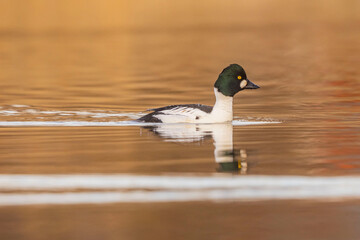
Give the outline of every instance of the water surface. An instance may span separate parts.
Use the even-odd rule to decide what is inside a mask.
[[[33,5],[11,3],[4,8],[0,25],[0,230],[5,239],[91,239],[141,239],[150,237],[160,239],[233,239],[238,237],[258,239],[358,239],[359,197],[357,185],[360,178],[360,85],[358,58],[360,53],[359,4],[355,1],[318,1],[309,3],[302,1],[238,1],[158,2],[151,4],[143,1],[131,2],[86,3],[86,9],[81,1],[49,5],[39,0],[32,0]],[[206,125],[138,125],[130,122],[144,114],[146,109],[174,104],[200,103],[210,105],[214,103],[213,84],[221,70],[232,63],[240,63],[245,69],[250,80],[262,87],[254,91],[241,91],[234,99],[234,124]],[[133,183],[151,177],[170,186],[161,190],[158,185],[135,187],[131,184],[118,188],[112,186],[124,182]],[[221,182],[225,185],[201,189],[200,182]],[[193,187],[177,189],[178,178]],[[101,185],[109,177],[115,178]],[[225,186],[235,184],[230,190]]]

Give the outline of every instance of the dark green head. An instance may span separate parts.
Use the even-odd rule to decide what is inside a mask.
[[[260,87],[248,80],[246,74],[244,70],[240,65],[236,64],[231,64],[231,65],[225,68],[220,74],[217,80],[214,85],[214,87],[218,89],[218,91],[225,95],[226,96],[230,96],[232,97],[237,93],[242,90],[247,89],[255,89]]]

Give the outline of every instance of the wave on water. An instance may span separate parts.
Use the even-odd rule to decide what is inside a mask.
[[[85,126],[83,127],[92,126],[99,126],[97,127],[106,126],[146,126],[161,125],[161,123],[145,123],[133,121],[119,121],[117,122],[113,121],[105,122],[83,121],[0,121],[0,126],[7,127],[20,127],[24,126],[41,127],[78,127]],[[267,124],[280,123],[278,122],[273,122],[257,121],[253,122],[245,121],[240,121],[236,120],[232,122],[233,126],[237,126],[258,125]],[[174,125],[187,125],[185,124],[171,124]]]
[[[0,206],[43,204],[78,204],[134,202],[173,202],[196,201],[233,201],[274,200],[305,199],[316,199],[324,201],[332,201],[338,199],[360,199],[360,177],[355,176],[343,177],[316,177],[294,176],[175,176],[169,176],[113,175],[90,174],[74,175],[12,175],[0,174],[0,191],[16,191],[16,193],[8,193],[0,194]]]
[[[73,111],[51,110],[40,110],[32,108],[26,105],[12,105],[6,108],[2,107],[0,111],[0,116],[12,116],[31,115],[36,118],[43,118],[50,115],[61,116],[74,116],[72,117],[81,116],[87,116],[93,118],[98,118],[119,117],[127,117],[131,119],[136,119],[144,115],[143,114],[135,113],[128,112],[122,113],[111,111],[100,110],[92,111]]]
[[[100,110],[90,111],[89,110],[77,111],[49,110],[41,110],[25,105],[12,105],[5,107],[0,107],[0,126],[7,127],[36,126],[41,127],[43,126],[47,127],[52,126],[56,127],[89,126],[140,126],[159,125],[159,123],[144,123],[133,121],[136,119],[144,115],[144,113],[120,112]],[[238,118],[231,123],[235,126],[255,125],[281,123],[271,119],[238,119]]]

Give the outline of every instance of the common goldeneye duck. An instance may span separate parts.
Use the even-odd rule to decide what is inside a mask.
[[[234,95],[240,91],[247,89],[257,89],[259,87],[246,78],[247,76],[243,68],[237,64],[232,64],[225,68],[220,74],[214,85],[214,89],[216,100],[214,107],[198,104],[171,105],[164,107],[149,109],[147,110],[152,112],[138,119],[137,121],[159,123],[215,123],[228,122],[233,120],[233,107],[232,109]]]

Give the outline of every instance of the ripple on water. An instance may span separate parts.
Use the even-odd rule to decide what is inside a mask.
[[[191,201],[224,201],[235,200],[239,201],[286,199],[315,199],[328,201],[341,198],[358,199],[360,195],[360,177],[311,177],[289,176],[244,176],[240,177],[188,176],[147,176],[125,175],[0,175],[0,189],[18,191],[44,191],[40,193],[25,193],[20,192],[8,194],[1,194],[0,199],[0,206],[7,205],[57,204],[78,204],[132,202],[168,202]],[[76,189],[88,190],[85,192],[67,192]],[[48,192],[55,190],[66,191],[58,193]]]
[[[12,105],[9,107],[3,108],[0,112],[0,119],[4,120],[0,122],[0,126],[141,126],[158,125],[153,123],[142,123],[131,121],[144,115],[142,113],[120,112],[100,110],[90,111],[73,111],[41,110],[30,107],[26,105]],[[231,123],[235,126],[281,123],[272,119],[238,119],[238,118]]]

